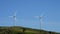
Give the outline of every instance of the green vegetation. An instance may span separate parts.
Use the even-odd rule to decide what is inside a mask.
[[[14,27],[16,26],[12,27],[0,27],[0,34],[60,34],[60,33],[48,31],[36,29],[28,28],[18,26]]]

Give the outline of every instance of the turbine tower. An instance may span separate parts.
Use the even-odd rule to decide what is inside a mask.
[[[41,31],[42,23],[42,16],[39,16],[40,28]]]

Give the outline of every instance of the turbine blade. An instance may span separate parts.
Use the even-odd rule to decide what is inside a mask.
[[[15,20],[16,22],[16,17]]]
[[[13,18],[13,16],[8,16],[11,17]]]
[[[39,16],[34,16],[34,18],[39,18]]]
[[[14,16],[16,16],[16,12],[15,11]]]
[[[16,16],[17,12],[16,10],[14,13],[14,16]]]
[[[44,16],[44,13],[43,13],[39,16],[42,17]]]

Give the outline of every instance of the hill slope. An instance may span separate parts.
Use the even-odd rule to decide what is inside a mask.
[[[36,29],[29,28],[17,26],[12,26],[10,27],[0,27],[0,34],[60,34],[60,33],[48,31]]]

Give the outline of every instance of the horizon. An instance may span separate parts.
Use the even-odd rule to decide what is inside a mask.
[[[60,13],[60,1],[59,3],[60,0],[0,0],[0,26],[14,26],[14,22],[12,17],[11,19],[9,16],[13,16],[15,11],[17,12],[16,19],[17,19],[16,24],[16,26],[20,26],[32,28],[40,29],[40,23],[39,18],[35,18],[34,16],[41,16],[39,15],[44,14],[43,18],[42,19],[42,29],[52,31],[60,32],[60,15],[59,17]]]

